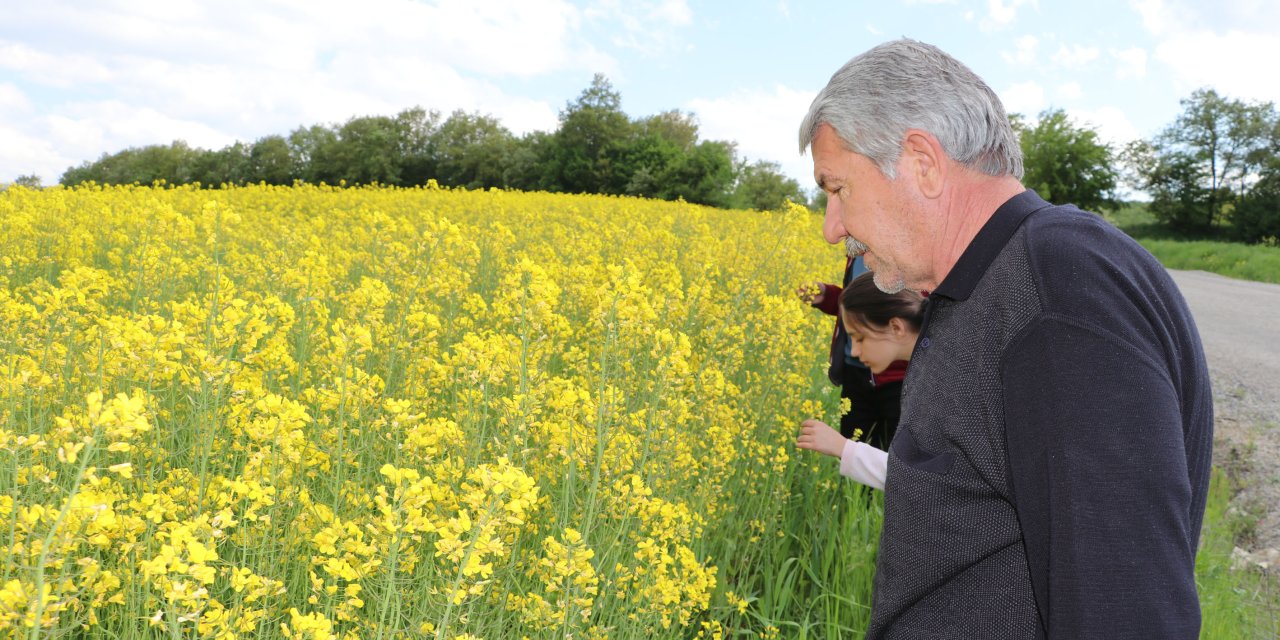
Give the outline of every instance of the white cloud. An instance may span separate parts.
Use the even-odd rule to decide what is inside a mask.
[[[7,126],[0,126],[0,182],[10,182],[22,175],[37,175],[44,184],[52,184],[71,163],[69,158],[62,154],[47,140]]]
[[[1083,96],[1083,90],[1079,83],[1075,82],[1068,82],[1059,86],[1056,90],[1056,96],[1066,101],[1077,100]]]
[[[1163,35],[1169,28],[1170,24],[1174,19],[1166,5],[1165,0],[1131,0],[1131,7],[1138,12],[1142,19],[1144,27],[1152,34],[1158,36]]]
[[[6,83],[0,85],[0,114],[12,114],[25,113],[31,111],[31,104],[24,92],[19,88],[12,84]]]
[[[1196,3],[1183,0],[1137,0],[1133,5],[1143,18],[1143,25],[1158,40],[1151,57],[1166,67],[1176,77],[1179,90],[1185,93],[1202,86],[1211,86],[1222,94],[1233,98],[1280,101],[1280,76],[1266,71],[1267,65],[1280,58],[1280,34],[1274,26],[1280,22],[1280,3],[1251,0],[1230,0],[1209,4]]]
[[[1267,0],[1221,0],[1211,3],[1206,3],[1195,0],[1131,0],[1130,5],[1142,16],[1144,27],[1153,35],[1159,37],[1190,31],[1205,31],[1220,33],[1235,30],[1263,33],[1274,32],[1276,23],[1280,23],[1280,4]]]
[[[1088,47],[1077,45],[1070,47],[1063,45],[1052,55],[1052,61],[1057,65],[1071,69],[1077,69],[1085,66],[1099,57],[1100,53],[1099,49],[1095,47]]]
[[[985,32],[991,32],[1000,30],[1010,26],[1016,21],[1018,12],[1022,7],[1027,6],[1038,7],[1038,0],[987,0],[987,13],[980,23],[980,29]]]
[[[1012,52],[1005,51],[1001,52],[1001,57],[1008,63],[1020,66],[1032,66],[1036,62],[1039,39],[1031,35],[1026,35],[1018,38],[1015,42],[1015,50]]]
[[[683,107],[698,116],[700,136],[704,139],[737,141],[739,155],[753,160],[777,161],[787,175],[796,179],[806,188],[812,186],[812,161],[798,153],[798,127],[817,92],[796,91],[785,86],[777,86],[771,91],[738,92],[728,96],[692,100]]]
[[[866,28],[867,32],[874,36],[878,37],[883,35],[883,32],[884,31],[872,24],[867,24],[865,28]]]
[[[1268,71],[1271,64],[1280,59],[1280,35],[1249,33],[1232,31],[1219,34],[1203,32],[1181,35],[1167,39],[1156,47],[1155,58],[1164,63],[1178,74],[1183,92],[1204,86],[1211,86],[1221,94],[1233,98],[1275,101],[1280,100],[1280,77]]]
[[[1102,141],[1117,148],[1128,142],[1143,137],[1121,109],[1111,106],[1104,106],[1094,109],[1066,109],[1068,116],[1076,126],[1083,126],[1096,130]]]
[[[777,12],[785,18],[791,18],[790,9],[788,3],[784,0],[777,3]]]
[[[63,114],[45,115],[9,122],[8,126],[0,127],[0,181],[8,181],[21,174],[36,174],[47,184],[53,184],[67,168],[95,159],[104,153],[153,144],[167,144],[175,140],[183,140],[194,147],[219,148],[233,142],[233,136],[195,121],[177,119],[150,108],[142,108],[116,101],[78,103],[68,107]]]
[[[659,5],[653,12],[654,17],[658,19],[674,26],[689,26],[692,22],[692,13],[685,0],[662,0]]]
[[[224,64],[236,68],[255,66],[292,70],[308,69],[327,51],[359,51],[368,53],[412,55],[483,73],[529,76],[565,68],[574,68],[600,55],[575,35],[583,25],[581,11],[563,0],[512,0],[477,3],[460,0],[441,0],[431,4],[405,0],[366,0],[358,11],[340,0],[280,0],[270,3],[247,0],[228,0],[217,5],[197,2],[165,4],[163,9],[150,11],[136,2],[94,6],[67,0],[50,0],[5,11],[12,29],[49,34],[29,40],[46,42],[50,50],[77,50],[107,66],[120,50],[145,58],[162,58],[178,65],[196,61]],[[652,9],[669,20],[679,20],[681,2]]]
[[[637,51],[647,56],[658,56],[681,48],[679,29],[690,26],[693,22],[693,15],[685,0],[668,0],[629,2],[622,0],[597,0],[584,12],[586,17],[608,32],[612,32],[611,42],[618,47]]]
[[[588,42],[598,29],[611,30],[618,24],[602,16],[589,26],[583,11],[563,0],[512,0],[478,3],[461,0],[369,0],[356,11],[342,0],[231,0],[215,5],[195,0],[113,2],[88,5],[70,0],[45,0],[8,7],[0,31],[0,73],[8,82],[0,83],[0,113],[5,115],[7,149],[0,156],[0,176],[37,171],[50,182],[69,166],[124,148],[183,139],[194,146],[218,148],[238,139],[245,141],[307,125],[343,122],[356,115],[390,115],[415,105],[448,113],[456,109],[492,114],[516,134],[556,127],[556,109],[546,102],[507,94],[494,83],[499,78],[537,78],[560,71],[617,72],[617,61]],[[690,24],[693,16],[684,0],[663,0],[628,9],[640,30],[661,27],[669,30]]]
[[[141,146],[153,144],[167,144],[175,140],[182,140],[195,147],[218,148],[234,142],[234,136],[202,122],[175,117],[148,107],[140,107],[115,100],[103,102],[89,102],[76,104],[62,115],[45,117],[45,124],[51,140],[58,143],[60,148],[83,146],[85,142],[98,142],[114,150],[132,146]]]
[[[1110,49],[1109,53],[1115,61],[1115,74],[1117,79],[1140,79],[1146,77],[1147,65],[1147,53],[1145,49],[1138,47],[1132,47],[1124,49]]]
[[[84,83],[96,83],[109,82],[114,76],[108,68],[92,56],[73,54],[53,54],[40,51],[21,43],[0,41],[0,68],[9,69],[25,79],[34,83],[50,86],[64,88]]]
[[[1016,84],[998,94],[1007,113],[1021,113],[1028,116],[1033,117],[1045,108],[1047,104],[1043,87],[1034,81]]]

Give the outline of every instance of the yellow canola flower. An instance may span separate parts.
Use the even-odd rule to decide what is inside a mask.
[[[15,567],[0,591],[0,637],[12,633],[33,597],[35,561],[45,557],[46,635],[92,635],[142,620],[191,637],[360,637],[413,635],[508,637],[719,637],[762,630],[732,597],[711,608],[712,593],[756,589],[762,568],[746,539],[785,540],[799,464],[789,453],[796,419],[835,412],[839,400],[821,373],[831,319],[794,302],[795,284],[838,278],[843,256],[820,240],[819,219],[796,205],[780,213],[740,212],[630,198],[428,188],[232,187],[87,187],[0,191],[0,334],[8,337],[0,366],[0,450],[18,469],[0,497],[0,519],[13,524],[6,565]]]

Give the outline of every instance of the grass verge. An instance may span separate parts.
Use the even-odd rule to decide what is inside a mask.
[[[1107,219],[1140,243],[1168,268],[1182,270],[1202,270],[1234,278],[1263,282],[1280,283],[1280,246],[1252,245],[1226,241],[1223,237],[1227,230],[1220,230],[1211,236],[1191,238],[1178,235],[1157,223],[1143,203],[1130,203],[1107,215]]]
[[[1215,468],[1210,486],[1196,567],[1196,575],[1202,610],[1201,639],[1259,639],[1280,637],[1280,598],[1274,577],[1263,574],[1259,568],[1235,566],[1233,562],[1233,549],[1248,516],[1231,507],[1232,481],[1226,473]]]

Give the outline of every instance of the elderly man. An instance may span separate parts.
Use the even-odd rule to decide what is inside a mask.
[[[1171,278],[1148,252],[1096,215],[1046,202],[1021,185],[1021,152],[998,97],[971,70],[934,46],[901,39],[876,47],[845,64],[816,97],[800,128],[801,151],[811,148],[816,181],[829,196],[823,232],[829,243],[857,239],[878,287],[886,291],[908,288],[930,292],[925,321],[904,384],[901,423],[889,450],[884,519],[868,638],[1196,638],[1201,620],[1193,570],[1209,478],[1212,431],[1211,391],[1202,347],[1189,310]]]

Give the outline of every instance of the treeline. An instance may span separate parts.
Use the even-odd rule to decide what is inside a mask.
[[[413,107],[394,116],[355,117],[340,125],[300,127],[287,135],[270,135],[248,144],[239,142],[218,150],[195,149],[183,142],[127,149],[67,170],[59,181],[66,186],[91,181],[103,184],[199,183],[211,187],[260,183],[287,185],[294,183],[424,185],[431,179],[444,186],[632,195],[725,207],[766,210],[780,207],[787,199],[804,203],[807,194],[796,181],[783,175],[777,162],[740,160],[733,141],[701,140],[694,116],[675,110],[633,120],[622,111],[620,95],[602,75],[596,75],[591,85],[561,111],[557,130],[516,136],[492,116],[456,111],[444,120],[438,112]]]
[[[821,212],[826,194],[808,191],[782,173],[776,162],[740,160],[733,142],[701,139],[693,115],[674,110],[633,120],[621,110],[621,97],[600,74],[588,88],[561,111],[556,131],[515,136],[492,116],[457,111],[444,119],[438,112],[412,108],[393,116],[356,117],[341,125],[300,127],[287,135],[269,135],[249,144],[239,142],[219,150],[195,149],[182,142],[128,149],[67,170],[59,181],[65,186],[90,181],[106,184],[199,183],[213,188],[223,184],[294,183],[421,185],[432,179],[445,186],[632,195],[735,208],[769,210],[791,199]],[[1150,196],[1149,208],[1159,222],[1180,233],[1226,235],[1239,241],[1276,243],[1280,235],[1280,115],[1273,104],[1229,99],[1203,88],[1181,101],[1183,112],[1158,135],[1116,149],[1101,141],[1095,129],[1072,123],[1063,110],[1045,110],[1031,126],[1018,114],[1010,115],[1025,157],[1024,183],[1050,201],[1076,204],[1087,210],[1104,211],[1117,207],[1117,188],[1122,184]]]
[[[1042,112],[1035,126],[1028,126],[1017,113],[1010,117],[1019,135],[1025,163],[1024,184],[1052,202],[1076,204],[1087,210],[1104,211],[1117,207],[1116,192],[1121,183],[1150,197],[1147,206],[1158,222],[1180,235],[1224,237],[1247,243],[1280,244],[1280,115],[1271,102],[1250,102],[1227,98],[1206,87],[1180,101],[1182,112],[1152,139],[1134,141],[1117,150],[1102,142],[1091,127],[1074,125],[1061,109]]]
[[[1179,231],[1198,233],[1223,229],[1234,239],[1250,243],[1265,242],[1275,245],[1280,234],[1280,116],[1271,102],[1249,102],[1226,98],[1211,89],[1200,89],[1181,101],[1182,113],[1154,138],[1131,143],[1121,152],[1132,185],[1151,195],[1150,209],[1158,220]]]

